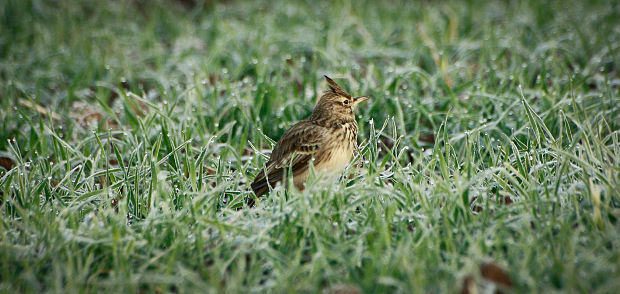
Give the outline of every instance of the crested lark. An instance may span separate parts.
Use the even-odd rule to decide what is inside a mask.
[[[349,163],[357,147],[358,126],[354,114],[354,109],[360,101],[368,100],[368,96],[353,97],[327,76],[324,76],[330,88],[322,94],[313,111],[312,115],[296,124],[284,133],[272,151],[271,156],[264,169],[259,172],[251,185],[256,196],[260,197],[266,193],[286,176],[290,167],[292,171],[294,185],[300,190],[304,189],[306,179],[308,175],[311,160],[317,173],[334,175],[340,173]],[[249,199],[249,204],[253,205],[253,199]]]

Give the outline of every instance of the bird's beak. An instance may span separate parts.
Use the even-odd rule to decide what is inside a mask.
[[[356,105],[361,102],[369,99],[371,97],[369,96],[361,96],[359,97],[354,97],[353,100],[353,104]]]

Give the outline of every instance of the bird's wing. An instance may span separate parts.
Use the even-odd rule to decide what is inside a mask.
[[[261,191],[261,195],[268,191],[267,182],[272,186],[282,179],[284,171],[291,165],[293,176],[303,173],[308,168],[308,164],[314,153],[324,145],[327,132],[326,128],[316,125],[308,121],[302,121],[289,129],[280,139],[272,152],[271,156],[264,169],[259,172],[252,184],[252,188],[259,197],[257,191]]]

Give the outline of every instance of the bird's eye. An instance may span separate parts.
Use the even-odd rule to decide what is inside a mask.
[[[344,105],[348,105],[349,104],[349,100],[344,100],[343,103]]]

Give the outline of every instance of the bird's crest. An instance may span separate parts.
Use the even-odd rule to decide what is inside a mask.
[[[341,88],[337,83],[327,76],[326,75],[324,76],[329,86],[329,91],[331,91],[336,94],[347,97],[351,98],[351,95]]]

